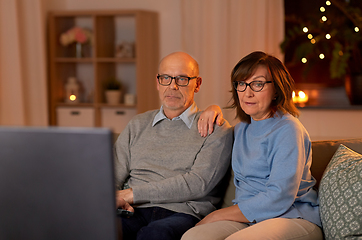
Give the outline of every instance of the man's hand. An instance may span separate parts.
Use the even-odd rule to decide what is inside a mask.
[[[117,196],[116,201],[116,208],[121,208],[128,211],[133,212],[134,212],[134,208],[127,202],[122,198],[118,198]]]
[[[213,132],[213,127],[214,123],[215,123],[220,126],[225,122],[222,111],[220,107],[216,105],[211,105],[201,114],[198,123],[198,128],[199,132],[202,137],[205,137]]]
[[[129,204],[133,204],[133,192],[132,188],[128,188],[130,189],[120,190],[116,192],[116,196],[117,206],[118,206],[122,203],[124,202],[122,200],[126,201]],[[120,200],[120,203],[118,203],[118,200]]]

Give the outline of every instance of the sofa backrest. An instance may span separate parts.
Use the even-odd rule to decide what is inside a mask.
[[[312,162],[311,171],[313,176],[317,181],[316,188],[318,188],[321,179],[323,175],[325,169],[331,159],[341,143],[353,150],[362,154],[362,138],[357,139],[347,139],[324,141],[312,141]],[[229,178],[229,182],[223,199],[221,205],[222,208],[227,207],[232,205],[232,201],[235,195],[235,187],[233,183],[233,175],[231,172],[231,177]]]
[[[313,176],[317,181],[316,187],[318,188],[321,179],[323,175],[325,169],[331,159],[341,143],[353,150],[357,152],[362,154],[362,138],[357,138],[355,139],[341,139],[337,140],[315,141],[312,142],[312,157],[313,161],[312,162],[311,171]],[[235,195],[235,187],[233,183],[233,175],[232,171],[227,177],[226,182],[229,182],[224,186],[226,187],[225,194],[220,207],[227,207],[232,205],[232,201]],[[117,138],[119,134],[114,134],[114,142]]]
[[[312,162],[311,171],[313,176],[317,181],[316,187],[318,187],[321,179],[323,175],[324,171],[340,144],[342,144],[355,151],[362,154],[362,138],[355,139],[342,139],[338,140],[318,141],[312,141],[312,157],[313,161]]]

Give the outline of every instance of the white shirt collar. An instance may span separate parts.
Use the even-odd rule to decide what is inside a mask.
[[[194,101],[193,104],[188,108],[180,115],[172,119],[171,120],[173,121],[178,120],[182,120],[186,125],[189,129],[190,129],[195,118],[196,114],[199,110]],[[170,120],[165,115],[163,110],[163,106],[161,106],[160,110],[156,115],[153,120],[152,126],[154,126],[159,122],[165,119],[166,119]]]

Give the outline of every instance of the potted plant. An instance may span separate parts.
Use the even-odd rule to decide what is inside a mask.
[[[330,78],[330,82],[337,81],[334,79],[342,79],[341,84],[344,81],[347,94],[350,100],[351,104],[362,104],[362,64],[362,56],[361,52],[362,42],[362,9],[362,3],[357,1],[329,0],[321,7],[317,13],[300,17],[294,16],[286,16],[286,22],[291,26],[287,32],[281,46],[282,51],[286,53],[286,62],[289,57],[289,64],[303,66],[302,74],[306,75],[311,72],[315,75],[319,73],[327,74],[323,72],[324,66],[328,67],[328,74]],[[358,96],[353,95],[359,92]]]
[[[119,104],[122,96],[122,85],[120,81],[119,81],[115,78],[109,78],[104,84],[106,101],[108,104],[113,105]]]

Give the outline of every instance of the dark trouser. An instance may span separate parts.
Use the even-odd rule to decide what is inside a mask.
[[[179,240],[185,232],[196,224],[199,220],[195,217],[188,214],[174,212],[163,208],[157,207],[153,207],[149,208],[135,208],[135,212],[133,216],[128,218],[126,217],[122,217],[122,224],[123,240]]]

